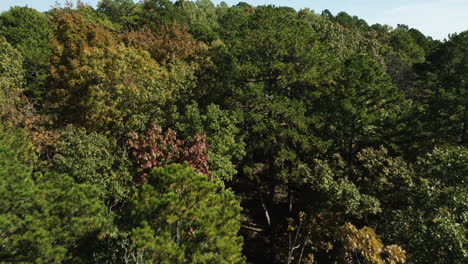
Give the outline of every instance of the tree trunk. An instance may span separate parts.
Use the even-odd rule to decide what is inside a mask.
[[[463,119],[463,123],[460,140],[461,145],[463,146],[468,144],[468,104],[465,104],[464,108]]]

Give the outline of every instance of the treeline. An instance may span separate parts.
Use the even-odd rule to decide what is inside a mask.
[[[96,9],[79,2],[75,8],[70,4],[42,13],[27,7],[14,7],[0,15],[0,263],[366,263],[467,263],[468,184],[468,31],[451,35],[446,41],[435,40],[408,26],[367,25],[366,21],[342,12],[335,16],[327,10],[319,14],[311,10],[269,6],[255,7],[243,2],[231,7],[224,3],[216,6],[208,0],[188,1],[148,0],[136,3],[130,0],[101,0]]]

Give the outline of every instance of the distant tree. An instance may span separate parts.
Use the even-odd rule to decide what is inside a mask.
[[[410,31],[408,26],[399,24],[397,28],[390,32],[390,36],[389,43],[395,52],[402,54],[404,57],[412,62],[423,62],[425,53],[424,52],[424,48],[418,45],[416,41]]]
[[[441,143],[458,144],[466,146],[468,143],[468,98],[467,94],[468,88],[468,53],[467,49],[468,37],[468,30],[459,34],[455,34],[446,42],[435,49],[428,57],[428,62],[419,66],[418,70],[419,76],[419,82],[417,90],[417,101],[424,109],[420,119],[424,126],[424,133],[426,133],[426,141],[435,142],[427,147],[431,148],[434,143]]]
[[[128,30],[138,28],[138,16],[141,9],[141,6],[137,4],[132,0],[102,0],[98,2],[97,11],[102,13],[104,14],[114,23],[120,25],[124,29]]]
[[[105,29],[107,31],[111,32],[115,32],[121,30],[121,25],[115,23],[105,14],[93,8],[93,7],[82,1],[77,1],[77,7],[73,10],[75,11],[83,17],[87,23],[94,23]]]
[[[172,1],[168,0],[147,0],[142,3],[142,12],[139,21],[141,26],[146,26],[152,29],[155,29],[160,26],[170,24],[176,21],[182,21],[181,14],[177,7]]]
[[[334,19],[334,16],[333,15],[329,9],[324,9],[321,14],[323,16],[328,18],[329,19]]]
[[[416,77],[412,66],[417,63],[421,63],[425,61],[426,49],[429,49],[428,45],[430,45],[426,39],[422,39],[414,29],[409,29],[408,26],[399,24],[397,28],[386,33],[383,33],[379,40],[383,44],[386,49],[384,50],[386,71],[391,77],[393,82],[398,88],[406,93],[410,97],[414,97],[413,84]]]
[[[217,20],[218,19],[215,5],[209,0],[198,0],[193,2],[191,1],[179,1],[175,4],[179,6],[180,11],[183,15],[182,16],[183,22],[188,25],[195,24],[201,24],[206,26],[212,29],[217,28],[218,25]]]
[[[347,28],[354,30],[361,30],[366,31],[370,28],[369,27],[366,21],[362,19],[360,19],[356,16],[351,16],[345,12],[340,12],[332,19],[341,25]],[[327,17],[331,17],[329,15],[325,13]]]
[[[186,62],[196,62],[200,53],[204,49],[204,45],[192,38],[185,25],[176,23],[171,23],[171,24],[159,26],[155,29],[151,30],[147,28],[144,28],[138,31],[132,31],[122,34],[121,37],[125,43],[129,46],[141,49],[148,51],[157,62],[163,65],[180,60]]]

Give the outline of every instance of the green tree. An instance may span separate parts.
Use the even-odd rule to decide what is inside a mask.
[[[190,1],[178,1],[176,4],[180,10],[182,19],[185,24],[189,25],[189,30],[192,35],[197,39],[209,43],[214,40],[218,38],[217,34],[214,32],[219,28],[218,17],[215,5],[209,0],[198,0],[194,2]]]
[[[219,184],[209,180],[207,176],[197,173],[186,165],[176,164],[154,170],[148,178],[148,184],[144,184],[131,198],[127,206],[130,233],[135,245],[135,250],[142,253],[147,263],[241,263],[245,261],[241,253],[242,249],[242,238],[236,235],[240,228],[240,207],[231,191],[220,189]]]
[[[314,153],[316,138],[310,134],[310,120],[307,114],[307,105],[304,94],[323,78],[321,69],[326,68],[329,64],[318,67],[318,63],[322,58],[319,45],[310,45],[318,40],[309,25],[298,17],[295,11],[289,8],[276,8],[269,6],[252,9],[236,7],[239,11],[230,15],[239,16],[239,21],[234,22],[226,37],[226,49],[219,47],[220,55],[227,59],[225,65],[221,64],[218,70],[223,73],[222,78],[230,78],[222,94],[227,96],[222,104],[241,110],[241,121],[240,126],[246,146],[246,154],[241,164],[241,175],[238,179],[251,187],[246,195],[251,202],[258,208],[256,223],[266,227],[264,246],[266,253],[262,261],[273,262],[279,257],[281,238],[285,221],[295,204],[294,191],[298,182],[301,182],[305,172],[306,162]],[[282,190],[282,195],[278,196],[278,189]],[[243,23],[239,28],[237,23]],[[229,18],[227,13],[225,18]]]
[[[423,62],[425,53],[423,48],[420,46],[418,44],[410,31],[409,27],[405,25],[399,24],[396,29],[390,32],[389,44],[395,52],[402,54],[404,57],[412,62]]]
[[[416,63],[421,63],[425,61],[426,51],[429,52],[430,46],[429,40],[425,38],[422,34],[414,29],[409,29],[408,26],[399,24],[396,29],[385,31],[382,35],[384,36],[379,36],[379,40],[382,44],[384,48],[383,49],[386,71],[390,76],[394,84],[412,98],[415,96],[414,92],[413,83],[416,77],[413,67]]]
[[[360,30],[367,31],[369,27],[366,21],[362,19],[360,19],[356,16],[351,16],[345,12],[339,12],[334,18],[333,16],[333,20],[345,27],[348,28],[355,30]],[[325,15],[329,17],[329,16],[326,12]]]
[[[362,148],[384,144],[390,145],[398,140],[392,136],[401,132],[402,126],[402,118],[407,112],[404,94],[399,92],[381,66],[366,54],[355,54],[345,61],[342,71],[336,81],[332,80],[329,85],[317,88],[317,95],[315,103],[316,117],[319,121],[317,131],[322,138],[331,140],[330,153],[340,153],[347,161],[351,161]]]
[[[87,248],[79,242],[88,237],[96,239],[101,232],[105,232],[106,227],[111,217],[104,205],[98,198],[98,192],[93,186],[76,184],[70,176],[51,173],[32,173],[37,160],[32,151],[32,146],[28,141],[24,132],[0,125],[0,244],[0,261],[7,263],[15,262],[28,263],[62,263],[62,261],[74,261],[77,249],[81,247]]]
[[[376,217],[369,218],[371,226],[378,226],[379,233],[383,235],[384,239],[402,246],[408,253],[408,262],[413,263],[463,263],[467,256],[466,246],[467,242],[466,235],[466,213],[467,209],[466,186],[468,163],[466,148],[458,147],[435,148],[431,153],[421,156],[413,166],[406,164],[402,159],[390,157],[385,149],[376,150],[368,149],[358,155],[362,167],[355,169],[357,173],[357,181],[361,187],[361,191],[377,198],[382,205],[382,213]]]
[[[197,104],[186,106],[185,112],[178,120],[176,124],[177,129],[183,137],[192,140],[197,135],[206,134],[208,147],[208,161],[210,170],[213,175],[225,181],[230,181],[237,173],[235,162],[241,160],[245,154],[245,144],[240,137],[241,132],[237,126],[241,121],[238,112],[232,111],[222,111],[219,106],[212,104],[207,107],[205,114],[202,114]]]
[[[128,30],[136,28],[138,25],[138,17],[141,6],[137,4],[135,4],[133,0],[102,0],[98,2],[98,7],[97,11],[101,12],[107,16],[112,22],[119,25],[124,29]]]
[[[149,27],[153,30],[162,25],[170,24],[175,21],[182,21],[180,12],[176,6],[172,1],[168,0],[147,0],[142,3],[142,12],[140,18],[140,25]]]
[[[100,193],[102,199],[109,203],[115,203],[123,200],[127,195],[132,183],[132,176],[129,171],[130,163],[122,152],[117,146],[115,140],[106,138],[106,137],[95,132],[88,132],[82,128],[75,128],[69,125],[62,133],[56,148],[57,153],[54,158],[54,169],[58,172],[66,174],[72,177],[78,183],[83,183],[96,186]]]
[[[31,8],[25,7],[12,7],[9,11],[5,12],[0,15],[0,34],[22,54],[24,59],[25,79],[26,83],[25,90],[25,94],[34,102],[41,103],[45,96],[45,90],[46,80],[48,76],[48,66],[49,58],[52,53],[52,47],[50,43],[53,35],[53,29],[50,17]]]
[[[24,73],[22,57],[20,53],[15,49],[2,37],[0,37],[0,115],[3,121],[9,121],[12,119],[17,119],[18,111],[17,107],[22,101],[21,96],[23,91],[24,81]]]
[[[467,49],[468,37],[468,30],[461,33],[452,35],[450,39],[435,49],[427,58],[428,62],[418,66],[419,80],[416,90],[417,95],[416,102],[422,109],[418,119],[423,124],[422,137],[426,144],[425,150],[430,150],[435,144],[449,144],[468,145],[468,98],[467,93],[468,73],[468,53]]]

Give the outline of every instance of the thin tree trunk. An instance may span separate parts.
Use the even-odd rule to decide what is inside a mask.
[[[468,104],[465,104],[463,118],[463,125],[461,133],[460,142],[462,146],[465,145],[467,145],[468,141]]]
[[[266,219],[268,226],[272,225],[271,224],[271,222],[269,212],[266,204],[265,203],[263,196],[261,192],[261,190],[259,190],[259,194],[262,208],[263,208]]]

